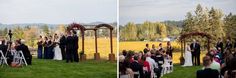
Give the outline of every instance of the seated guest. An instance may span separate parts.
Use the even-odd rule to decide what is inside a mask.
[[[151,77],[151,73],[150,64],[149,64],[147,60],[146,62],[146,57],[144,56],[141,57],[141,62],[140,63],[143,67],[143,77],[146,78],[150,78]]]
[[[16,40],[16,48],[15,46],[16,51],[22,51],[23,54],[28,65],[29,65],[33,64],[31,63],[32,59],[32,54],[31,56],[29,49],[27,48],[29,47],[24,44],[20,42],[22,41],[18,40]]]
[[[0,45],[0,49],[3,53],[4,55],[2,56],[6,56],[5,55],[7,51],[8,46],[5,44],[5,40],[2,40]]]
[[[207,57],[208,55],[211,59],[212,63],[210,64],[210,68],[213,69],[218,70],[219,73],[220,71],[220,64],[214,60],[215,56],[213,53],[214,52],[209,52],[208,54],[207,52]]]
[[[159,67],[157,65],[157,64],[154,59],[151,58],[151,53],[149,52],[147,52],[146,56],[147,54],[146,59],[146,61],[149,63],[151,71],[151,78],[153,78],[155,74],[154,69]]]
[[[143,78],[143,69],[142,65],[138,63],[138,56],[134,56],[134,63],[133,61],[130,65],[130,68],[133,70],[134,74],[134,78]]]
[[[225,58],[222,60],[224,61],[222,65],[221,66],[221,75],[224,75],[225,74],[225,70],[226,72],[230,67],[229,68],[230,62],[230,61],[233,57],[233,56],[230,50],[228,49],[227,49],[224,55]]]
[[[236,78],[236,57],[232,58],[234,59],[231,59],[229,63],[231,63],[229,65],[229,69],[225,72],[224,77],[225,78]]]
[[[125,57],[122,55],[120,55],[119,58],[119,78],[133,78],[134,75],[132,69],[129,68],[129,66],[128,62],[125,61]]]
[[[210,66],[212,62],[210,57],[209,56],[205,56],[204,58],[203,56],[203,63],[204,69],[202,70],[198,70],[197,73],[197,78],[219,78],[219,72],[216,70],[210,68]]]

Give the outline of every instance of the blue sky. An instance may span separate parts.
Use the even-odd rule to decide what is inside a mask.
[[[60,24],[66,24],[74,22],[84,23],[95,22],[99,21],[108,23],[117,21],[117,1],[115,0],[0,0],[0,23],[6,24],[21,23],[39,23]]]
[[[190,11],[192,12],[194,11],[197,4],[201,4],[202,6],[210,8],[212,6],[218,9],[221,9],[224,13],[225,14],[229,14],[227,13],[231,12],[234,14],[236,14],[236,0],[120,0],[119,5],[120,9],[118,10],[120,11],[119,14],[120,14],[119,19],[120,24],[123,25],[127,23],[128,22],[141,23],[147,20],[150,21],[155,21],[174,20],[183,20],[185,17],[186,13]]]

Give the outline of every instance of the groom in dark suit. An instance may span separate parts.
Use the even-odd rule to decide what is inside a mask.
[[[192,56],[192,61],[193,65],[196,65],[194,66],[198,65],[199,67],[200,63],[200,46],[199,42],[198,42],[195,40],[192,41],[194,42],[190,45]]]
[[[74,45],[73,37],[72,33],[74,32],[68,32],[66,40],[66,60],[67,64],[69,61],[73,62],[73,54],[74,46],[73,43]]]
[[[79,42],[78,38],[77,33],[76,31],[73,31],[73,46],[74,44],[73,48],[74,46],[73,55],[74,58],[73,58],[75,62],[79,62],[78,51],[78,40]]]

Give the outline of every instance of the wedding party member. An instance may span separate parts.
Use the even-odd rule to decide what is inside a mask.
[[[53,40],[54,46],[53,50],[54,52],[54,58],[52,59],[57,60],[62,60],[62,56],[61,49],[59,47],[59,38],[57,34],[55,34],[54,37],[54,42]]]
[[[162,43],[159,43],[158,51],[159,50],[161,52],[165,51],[164,50],[163,46],[162,48]]]
[[[192,59],[193,65],[196,65],[194,66],[198,65],[199,67],[200,63],[200,44],[195,40],[193,40],[193,42],[190,46],[192,54]]]
[[[210,68],[210,66],[212,62],[210,57],[209,56],[205,56],[204,58],[203,56],[203,63],[204,69],[202,70],[198,70],[197,73],[197,78],[219,78],[219,72],[216,70]]]
[[[49,59],[53,59],[54,55],[53,47],[54,48],[53,42],[53,38],[50,34],[48,42],[48,53]]]
[[[75,58],[73,58],[75,62],[79,62],[78,51],[79,46],[78,45],[78,40],[79,42],[78,37],[75,30],[74,32],[73,30],[73,46],[74,44],[73,57]]]
[[[183,66],[185,67],[186,66],[193,66],[192,59],[191,49],[189,45],[190,44],[186,44],[184,56],[185,61]]]
[[[167,44],[166,54],[170,56],[172,59],[173,57],[173,47],[171,45],[170,41],[168,41]]]
[[[44,49],[44,59],[49,59],[48,52],[48,38],[46,37],[44,37],[43,47]]]
[[[225,48],[231,50],[233,45],[232,44],[230,40],[231,39],[227,39],[226,45]]]
[[[22,51],[23,54],[28,65],[31,65],[32,63],[32,54],[31,56],[29,49],[27,48],[29,47],[24,44],[20,42],[22,41],[20,40],[16,40],[16,44],[15,42],[16,46],[15,48],[17,52],[18,51]]]
[[[150,49],[151,54],[155,54],[157,50],[155,44],[153,44],[152,47],[151,51]]]
[[[130,67],[134,73],[134,78],[143,78],[143,68],[141,64],[139,64],[138,59],[139,57],[138,56],[134,56],[134,60],[130,65]]]
[[[38,53],[37,57],[38,55],[38,59],[42,59],[43,55],[42,50],[43,52],[43,40],[41,35],[40,35],[37,43],[38,47],[37,53],[38,51],[37,55]]]
[[[225,50],[223,49],[223,40],[221,38],[219,38],[217,44],[216,44],[216,48],[218,50],[220,49],[222,51],[222,50]],[[221,53],[223,53],[221,52]]]
[[[65,35],[62,34],[60,38],[59,44],[60,50],[61,48],[62,59],[65,60],[66,58],[66,39]]]
[[[146,46],[143,51],[144,53],[145,54],[150,51],[149,44],[146,44]]]
[[[70,60],[70,62],[73,62],[73,54],[74,50],[73,52],[74,48],[74,44],[72,32],[68,32],[68,34],[66,40],[66,58],[67,56],[66,60],[67,64]]]
[[[2,56],[5,56],[7,51],[8,46],[5,44],[5,40],[1,40],[0,49],[3,53],[4,55]]]

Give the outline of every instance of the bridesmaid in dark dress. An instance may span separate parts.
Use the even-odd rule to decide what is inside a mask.
[[[43,44],[44,52],[44,59],[48,59],[48,38],[46,37],[45,36]]]
[[[43,47],[43,42],[41,34],[39,37],[38,43],[37,41],[38,47],[38,56],[37,54],[38,58],[38,59],[42,59],[42,55]]]
[[[49,36],[48,45],[48,57],[49,59],[53,59],[54,55],[53,48],[54,48],[52,38],[52,36]]]

